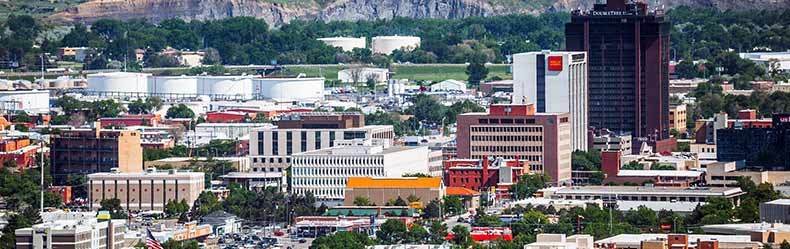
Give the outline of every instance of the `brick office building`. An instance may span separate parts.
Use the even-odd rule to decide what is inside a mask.
[[[509,159],[521,158],[531,171],[543,172],[550,176],[554,184],[570,183],[571,179],[571,134],[570,113],[536,113],[534,104],[492,104],[488,113],[469,113],[458,115],[458,126],[456,139],[458,158],[467,159],[482,159],[486,157]]]
[[[115,167],[121,172],[142,172],[142,152],[140,132],[129,130],[107,130],[96,128],[65,131],[60,135],[53,138],[51,148],[51,172],[55,180],[59,184],[63,183],[69,175],[75,174],[84,175],[100,172],[109,172]]]

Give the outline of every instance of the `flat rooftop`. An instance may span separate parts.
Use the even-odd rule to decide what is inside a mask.
[[[703,172],[699,171],[675,170],[620,170],[617,176],[624,177],[682,177],[693,178],[697,177],[701,177]]]
[[[630,245],[628,244],[639,245],[643,241],[660,239],[667,240],[668,234],[621,234],[594,242],[599,244],[610,243],[614,243],[620,245]],[[696,243],[697,240],[706,241],[716,240],[722,243],[751,243],[751,237],[747,235],[719,235],[697,234],[689,234],[688,239],[689,243]]]
[[[283,177],[283,172],[231,172],[227,174],[220,176],[221,178],[226,179],[241,179],[262,178],[279,179]]]
[[[740,223],[738,224],[727,224],[705,225],[701,227],[704,232],[709,233],[723,234],[744,235],[749,235],[753,231],[790,231],[790,225],[781,223]]]
[[[380,155],[399,152],[416,149],[424,146],[391,146],[377,152],[373,153],[366,153],[367,149],[373,147],[378,147],[374,145],[372,146],[339,146],[322,149],[293,154],[293,156],[302,155],[310,156],[349,155]],[[346,150],[342,153],[334,153],[338,149],[342,149],[345,147],[349,147],[349,149],[359,148],[359,153],[349,154]]]
[[[204,178],[204,172],[192,172],[178,171],[174,172],[164,171],[157,171],[155,172],[136,172],[132,173],[114,172],[104,172],[89,174],[88,177],[91,178],[114,178],[118,179],[141,178],[167,178],[178,177],[185,178],[183,177],[192,178]]]
[[[636,186],[586,186],[582,187],[563,187],[556,189],[556,194],[578,194],[601,195],[686,195],[711,196],[726,196],[743,194],[742,190],[737,187],[658,187]]]
[[[766,204],[781,205],[790,205],[790,199],[777,199],[769,202],[764,203]]]

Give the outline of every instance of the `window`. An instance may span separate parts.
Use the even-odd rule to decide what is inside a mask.
[[[272,155],[279,155],[279,132],[276,131],[272,133]]]
[[[321,133],[320,131],[316,131],[315,134],[315,148],[316,150],[321,149],[321,142],[322,138],[321,137]]]

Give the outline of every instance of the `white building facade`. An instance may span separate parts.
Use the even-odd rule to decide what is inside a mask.
[[[588,124],[587,57],[586,52],[559,52],[543,51],[539,52],[520,53],[513,55],[513,64],[512,68],[514,80],[513,91],[513,104],[520,104],[535,103],[538,113],[558,113],[567,112],[571,114],[571,149],[586,151],[588,146],[587,135]]]
[[[319,201],[329,206],[341,205],[345,197],[345,189],[348,177],[400,177],[406,173],[428,173],[429,151],[426,146],[414,147],[390,146],[388,140],[373,139],[369,140],[356,139],[339,141],[335,147],[302,153],[294,154],[292,159],[292,179],[293,193],[300,194],[312,193]]]
[[[227,139],[242,140],[246,140],[253,130],[266,127],[271,127],[272,125],[268,123],[202,123],[195,126],[195,134],[206,134],[210,137],[226,137]]]
[[[252,172],[283,172],[291,162],[291,155],[304,152],[329,148],[336,145],[335,142],[339,140],[360,139],[388,139],[390,140],[394,138],[394,130],[392,126],[386,125],[371,125],[360,127],[330,129],[324,128],[319,129],[311,128],[283,129],[276,127],[268,127],[255,130],[250,137],[250,156],[252,163]]]
[[[28,228],[17,229],[14,233],[16,240],[15,248],[24,249],[73,248],[110,249],[117,249],[124,248],[125,240],[125,224],[124,220],[114,220],[98,222],[94,217],[93,219],[68,220],[58,220],[41,223]]]

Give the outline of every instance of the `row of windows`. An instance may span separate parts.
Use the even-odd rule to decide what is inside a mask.
[[[478,122],[480,124],[535,124],[537,120],[533,119],[496,119],[490,118],[492,119],[479,119]]]
[[[538,141],[536,142],[543,141],[541,136],[482,136],[474,135],[471,137],[471,141]]]
[[[609,196],[601,196],[579,195],[560,195],[563,199],[586,200],[611,200],[634,201],[678,201],[701,202],[705,202],[707,198],[703,197],[672,196],[669,197],[665,196],[657,197],[659,196],[631,196],[627,195]]]
[[[543,146],[472,146],[472,151],[479,152],[542,152]]]
[[[472,132],[490,132],[494,133],[505,132],[518,132],[522,133],[527,132],[542,132],[544,127],[536,126],[480,126],[474,126],[470,128]]]
[[[265,134],[270,134],[272,138],[272,146],[269,148],[272,155],[279,155],[279,132],[258,132],[258,154],[263,156],[265,147],[264,140]],[[293,136],[291,130],[286,132],[286,155],[290,155],[293,154]],[[300,139],[300,152],[308,151],[307,144],[307,131],[300,131]],[[321,131],[314,131],[315,143],[314,149],[317,150],[322,148],[321,144],[322,140]],[[365,131],[359,131],[357,132],[345,132],[350,135],[344,135],[345,138],[347,136],[352,137],[358,137],[360,132],[363,139],[366,133]],[[329,131],[329,142],[330,146],[333,146],[336,135],[334,131]]]
[[[283,170],[282,168],[276,167],[269,167],[268,170],[270,172],[282,172]],[[253,167],[253,172],[266,172],[267,170],[267,168],[259,168],[255,167],[254,169]]]
[[[384,169],[381,167],[339,167],[327,168],[323,167],[317,168],[310,167],[306,168],[295,167],[291,170],[293,170],[293,176],[321,175],[354,176],[379,176],[384,175]]]
[[[342,189],[317,189],[310,191],[312,190],[302,189],[295,189],[295,193],[299,195],[305,195],[309,192],[318,197],[330,197],[341,198],[344,194],[344,190]]]
[[[711,179],[714,180],[725,180],[734,181],[738,179],[738,176],[712,176]]]
[[[277,163],[281,163],[286,162],[284,163],[289,163],[291,162],[291,158],[289,157],[284,158],[282,157],[278,157],[260,158],[254,157],[253,159],[253,163],[267,163],[267,161],[271,164],[276,162]]]
[[[519,159],[519,160],[523,160],[533,162],[542,162],[542,156],[534,155],[518,155]],[[517,155],[493,155],[490,153],[486,153],[485,157],[486,156],[491,156],[495,158],[501,157],[505,159],[515,159]],[[474,159],[479,159],[477,160],[483,159],[484,155],[472,155],[471,158]],[[540,170],[542,170],[542,166],[540,166]]]
[[[302,158],[294,158],[294,164],[298,166],[305,165],[350,165],[355,166],[359,165],[363,166],[370,165],[383,165],[383,157],[306,157]]]
[[[303,185],[340,185],[345,186],[346,183],[347,185],[347,178],[294,178],[293,180],[293,184],[298,186]]]

